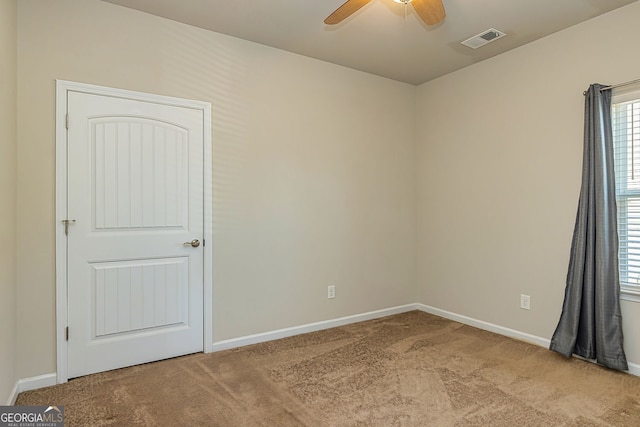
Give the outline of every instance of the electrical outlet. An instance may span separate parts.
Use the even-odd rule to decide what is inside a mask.
[[[328,288],[328,294],[327,294],[328,299],[332,299],[335,298],[335,285],[329,285]]]
[[[520,307],[521,309],[530,310],[530,297],[529,295],[521,294]]]

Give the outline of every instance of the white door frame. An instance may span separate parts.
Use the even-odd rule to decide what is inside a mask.
[[[68,261],[67,256],[67,245],[63,222],[67,217],[67,125],[67,92],[72,91],[137,100],[201,110],[203,115],[204,159],[204,239],[206,243],[203,248],[204,263],[203,314],[203,344],[205,353],[213,352],[213,269],[212,265],[213,233],[212,143],[211,138],[211,104],[207,102],[170,97],[61,80],[56,80],[56,250],[56,350],[57,383],[68,382],[68,371],[67,366],[68,358],[66,332],[68,311],[67,298],[68,293],[67,272]]]

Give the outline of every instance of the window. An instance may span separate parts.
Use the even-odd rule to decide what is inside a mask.
[[[612,101],[612,119],[616,183],[616,194],[618,217],[619,254],[619,270],[621,290],[625,294],[640,295],[640,89],[636,91],[619,94],[614,94]]]

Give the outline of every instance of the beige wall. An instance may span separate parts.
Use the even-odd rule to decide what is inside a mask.
[[[17,342],[17,362],[1,363],[0,369],[21,378],[55,372],[54,226],[54,114],[55,78],[210,101],[213,105],[214,221],[214,337],[216,341],[414,302],[419,302],[549,339],[559,316],[580,180],[582,141],[582,92],[591,82],[614,83],[638,78],[640,59],[632,54],[639,35],[640,2],[426,84],[417,88],[245,41],[198,29],[94,0],[18,1],[18,127],[0,127],[18,140],[17,194],[17,328],[0,329]],[[629,361],[640,364],[640,342],[631,326],[640,322],[637,303],[623,302]],[[15,269],[3,269],[2,292],[15,293]],[[17,193],[11,185],[0,191],[0,200],[10,205]],[[532,311],[519,310],[520,293],[532,295]],[[13,308],[3,300],[2,320],[12,321]],[[326,300],[326,285],[337,285],[337,299]],[[15,181],[11,166],[2,155],[2,172]],[[3,97],[0,108],[10,112],[0,120],[11,120],[11,106]],[[0,148],[11,156],[17,148],[11,144]],[[11,53],[2,53],[2,65],[11,63]],[[12,46],[10,30],[0,42]],[[11,227],[0,228],[15,240]],[[3,2],[2,8],[15,7],[15,2]]]
[[[16,208],[16,144],[17,138],[16,115],[16,67],[17,63],[16,42],[16,33],[17,15],[16,0],[0,0],[0,243],[0,304],[0,405],[6,404],[17,379],[15,351],[16,342],[15,311],[16,297],[16,261],[15,254],[16,232]]]
[[[55,371],[54,298],[54,112],[55,78],[208,101],[213,104],[214,222],[214,337],[216,341],[415,302],[415,217],[414,126],[415,87],[188,26],[94,0],[63,0],[52,2],[21,0],[18,4],[18,236],[18,332],[19,375],[23,378]],[[337,299],[327,301],[326,294],[329,283],[337,286]]]
[[[562,304],[570,245],[578,199],[582,158],[583,92],[590,83],[612,84],[640,78],[640,57],[635,53],[640,35],[640,3],[636,3],[507,53],[420,86],[417,98],[419,194],[418,211],[419,249],[417,258],[420,302],[439,308],[549,339],[555,328]],[[640,303],[623,301],[625,346],[630,362],[640,363]],[[531,295],[531,311],[520,310],[519,305],[520,293]]]

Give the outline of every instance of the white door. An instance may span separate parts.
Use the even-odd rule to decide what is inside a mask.
[[[68,254],[68,378],[203,351],[203,111],[195,109],[123,98],[69,91],[67,98],[68,123],[67,218],[75,221],[68,224],[67,250]]]

